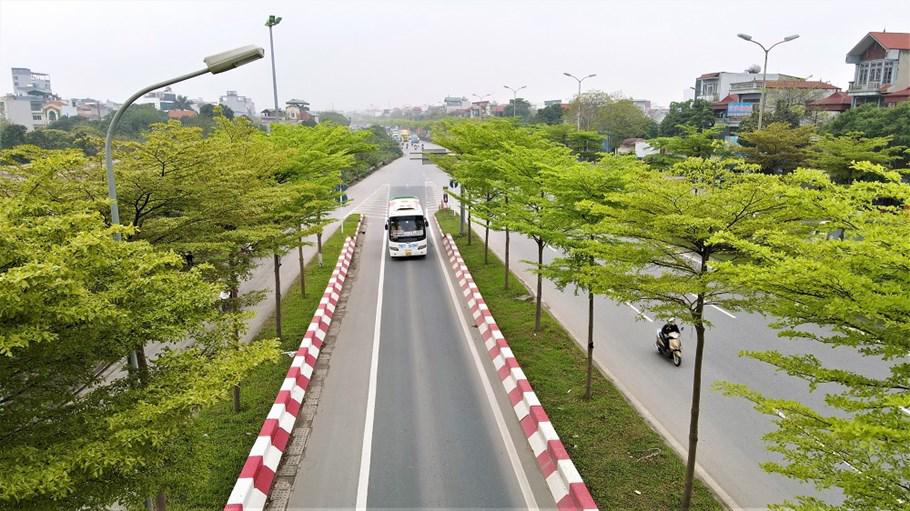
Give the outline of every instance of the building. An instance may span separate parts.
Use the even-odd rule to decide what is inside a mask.
[[[743,73],[721,72],[705,73],[697,78],[695,84],[695,99],[705,100],[711,102],[717,102],[729,95],[732,84],[752,81],[756,79],[760,80],[762,75],[759,73],[741,72]],[[767,81],[786,80],[797,80],[801,78],[795,76],[772,73],[767,74]]]
[[[445,113],[448,114],[460,110],[467,110],[471,108],[471,104],[466,97],[455,97],[447,96],[444,100]]]
[[[192,118],[198,115],[194,110],[190,109],[172,109],[167,112],[168,120],[179,120],[183,118]]]
[[[14,95],[10,94],[0,98],[0,111],[7,123],[25,126],[28,131],[32,131],[37,126],[41,127],[44,123],[44,116],[42,111],[43,103],[42,98],[25,95]]]
[[[778,104],[782,101],[789,106],[799,105],[808,107],[810,103],[826,98],[840,91],[840,88],[826,82],[800,79],[780,79],[772,81],[769,79],[766,85],[765,114],[773,112]],[[759,107],[762,91],[762,79],[752,79],[748,81],[729,84],[729,94],[721,100],[711,103],[718,124],[733,128],[738,127],[741,121],[750,116]]]
[[[152,104],[158,111],[167,111],[175,108],[175,105],[177,96],[170,87],[166,87],[163,91],[151,91],[135,101],[135,104]]]
[[[51,88],[50,78],[48,74],[33,72],[28,68],[11,68],[13,84],[14,95],[21,96],[53,96]]]
[[[854,106],[870,103],[881,105],[888,105],[907,100],[910,94],[910,33],[869,32],[846,54],[846,63],[855,65],[854,81],[849,82],[848,93]]]
[[[492,116],[492,112],[491,103],[485,100],[483,101],[471,102],[470,115],[468,115],[472,118],[482,118]]]
[[[291,99],[286,102],[286,114],[287,120],[292,121],[295,123],[300,122],[306,122],[312,119],[314,117],[309,112],[309,103],[304,100],[298,99]]]
[[[255,118],[257,110],[252,99],[248,97],[238,95],[237,91],[231,90],[227,90],[226,95],[219,97],[219,104],[226,106],[232,110],[237,115],[245,116],[251,119]]]

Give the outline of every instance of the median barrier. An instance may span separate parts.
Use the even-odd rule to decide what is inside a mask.
[[[474,281],[451,235],[444,233],[437,219],[436,226],[442,236],[443,246],[474,321],[480,333],[494,368],[497,372],[537,463],[559,510],[597,510],[596,504],[555,430],[485,302]]]
[[[364,216],[361,215],[353,236],[346,239],[334,269],[315,313],[294,357],[290,367],[238,478],[223,511],[256,511],[264,509],[283,453],[287,445],[301,407],[321,349],[330,326],[354,254],[354,250]]]

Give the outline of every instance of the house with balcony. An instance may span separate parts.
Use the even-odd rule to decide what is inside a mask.
[[[721,71],[704,74],[696,78],[695,87],[695,99],[698,99],[710,102],[718,102],[729,95],[732,84],[746,82],[761,78],[761,73],[744,72],[740,73],[726,72]],[[766,75],[768,81],[785,80],[795,80],[800,78],[795,76],[775,73],[770,73]]]
[[[764,108],[766,115],[774,111],[778,105],[782,102],[789,106],[802,106],[807,107],[812,103],[829,97],[838,93],[840,88],[826,82],[801,79],[779,79],[773,81],[769,79],[764,86],[766,95]],[[727,133],[732,133],[739,125],[742,120],[752,115],[759,107],[763,86],[762,79],[752,79],[746,81],[729,84],[729,94],[721,100],[711,104],[714,112],[717,124],[728,127]]]
[[[849,82],[848,93],[854,106],[871,103],[882,106],[890,105],[910,98],[910,44],[910,33],[886,32],[869,32],[847,53],[846,62],[855,65],[854,81]]]

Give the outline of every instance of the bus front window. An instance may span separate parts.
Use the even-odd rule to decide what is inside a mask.
[[[425,239],[425,228],[422,216],[406,216],[404,217],[393,217],[389,219],[389,240],[395,242],[408,242],[417,241]]]

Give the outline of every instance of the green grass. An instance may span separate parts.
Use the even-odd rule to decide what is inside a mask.
[[[241,411],[234,413],[229,393],[221,402],[201,411],[195,424],[188,454],[173,470],[174,482],[168,489],[169,510],[181,510],[222,509],[270,408],[291,362],[291,358],[282,355],[278,361],[259,365],[241,384]],[[315,258],[306,267],[307,296],[302,298],[297,279],[282,299],[282,351],[296,350],[309,325],[333,270],[346,236],[354,232],[359,216],[355,214],[345,218],[344,235],[338,230],[323,244],[324,266],[320,269]],[[273,314],[255,339],[275,338]],[[270,293],[266,299],[274,299]]]
[[[458,232],[458,218],[440,211],[437,215],[444,232],[451,233],[485,300],[599,507],[603,509],[637,510],[648,511],[678,508],[684,485],[684,462],[647,423],[609,380],[596,370],[593,379],[593,400],[583,400],[586,377],[586,354],[555,319],[545,311],[542,318],[542,331],[533,335],[535,303],[520,299],[528,294],[516,276],[511,276],[511,289],[503,290],[504,265],[491,252],[489,264],[483,265],[483,240],[475,236],[471,245]],[[720,510],[725,509],[702,482],[697,480],[691,508],[702,510]]]

